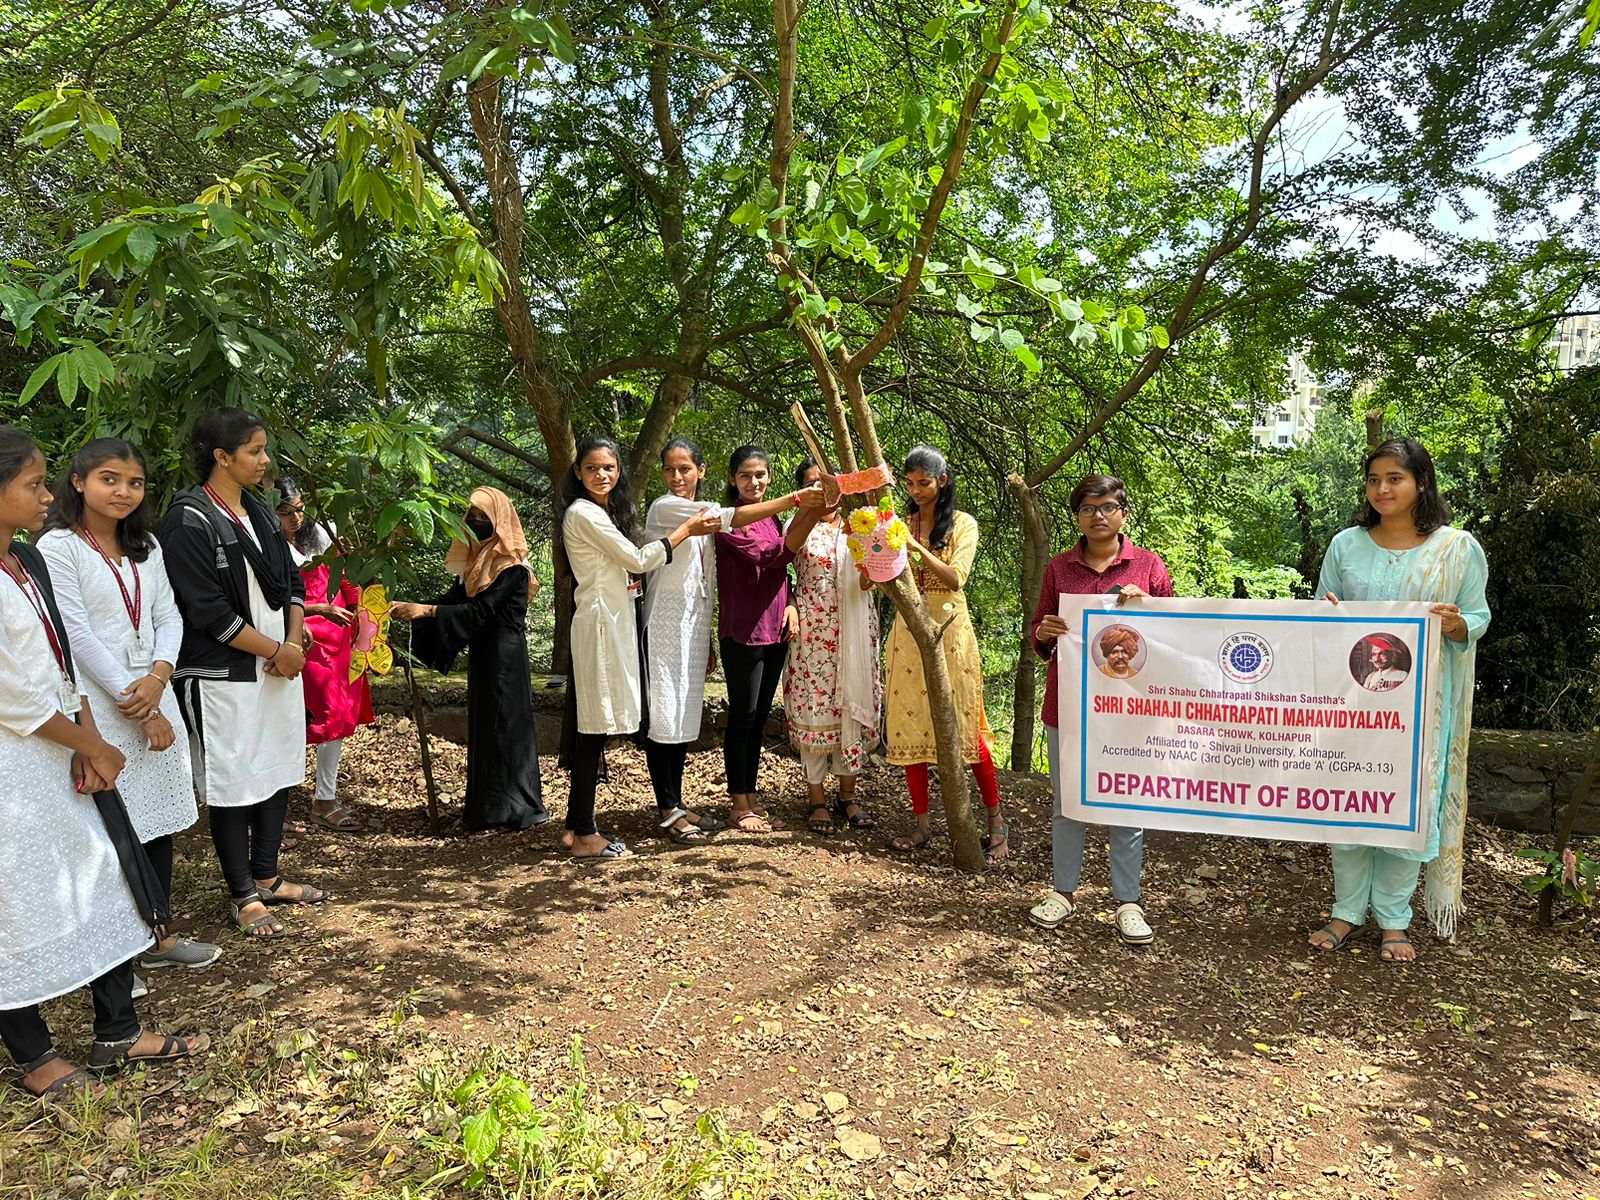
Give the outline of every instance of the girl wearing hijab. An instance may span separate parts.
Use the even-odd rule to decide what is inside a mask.
[[[168,576],[186,627],[174,682],[190,739],[197,795],[207,807],[213,840],[231,897],[235,924],[246,935],[263,939],[283,937],[288,931],[269,906],[325,903],[328,894],[310,885],[283,881],[277,869],[289,792],[304,782],[306,761],[305,703],[301,673],[305,667],[304,586],[285,545],[276,516],[256,492],[271,461],[265,427],[258,418],[237,408],[219,408],[200,415],[192,429],[191,448],[199,485],[180,491],[162,522],[160,534]]]
[[[125,757],[98,733],[91,706],[76,681],[69,638],[60,617],[45,560],[35,548],[14,540],[16,533],[41,529],[50,499],[44,458],[27,434],[0,425],[0,597],[0,1040],[17,1065],[19,1086],[33,1096],[52,1097],[96,1087],[89,1073],[60,1056],[38,1005],[87,985],[93,1001],[95,1040],[88,1057],[89,1071],[108,1073],[131,1063],[172,1061],[200,1050],[199,1039],[168,1037],[142,1029],[132,998],[133,956],[153,945],[152,928],[165,922],[165,902],[114,788]]]
[[[316,560],[332,547],[332,538],[319,522],[307,520],[303,493],[294,480],[280,477],[277,515],[291,557],[302,574],[306,596],[306,626],[312,637],[304,672],[308,744],[315,746],[316,767],[312,819],[335,832],[352,832],[361,829],[361,820],[337,799],[337,783],[343,740],[361,726],[375,722],[366,672],[351,681],[350,666],[361,590],[341,573],[336,581],[330,572],[334,563]]]
[[[166,573],[162,551],[148,525],[145,460],[138,449],[122,439],[96,439],[80,449],[56,492],[38,549],[48,563],[58,605],[74,650],[80,685],[91,700],[101,732],[127,759],[117,787],[170,908],[174,834],[193,826],[198,818],[189,746],[176,732],[183,724],[177,700],[168,687],[179,658],[184,629]],[[168,934],[140,959],[145,969],[210,966],[221,955],[221,947]]]
[[[520,830],[544,824],[550,819],[543,803],[532,707],[532,691],[526,635],[527,606],[538,585],[527,562],[529,543],[511,498],[497,488],[481,487],[473,491],[465,519],[472,541],[454,540],[447,553],[444,566],[460,580],[446,593],[427,604],[396,602],[389,608],[393,618],[415,622],[411,648],[417,658],[439,671],[450,671],[462,649],[468,649],[468,772],[464,820],[467,830]]]

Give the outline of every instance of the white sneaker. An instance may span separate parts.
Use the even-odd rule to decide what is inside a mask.
[[[149,995],[149,990],[147,984],[138,974],[134,974],[130,996],[131,999],[139,999]]]
[[[1115,914],[1115,922],[1122,941],[1127,945],[1142,946],[1150,944],[1155,936],[1147,922],[1141,906],[1133,901],[1119,905]]]
[[[1036,905],[1028,913],[1029,921],[1040,928],[1055,929],[1075,914],[1075,906],[1071,898],[1057,891],[1051,891]]]

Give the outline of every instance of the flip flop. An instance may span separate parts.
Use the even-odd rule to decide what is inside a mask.
[[[888,845],[890,850],[899,853],[910,854],[915,853],[927,846],[932,839],[931,830],[917,826],[910,837],[893,839]]]
[[[1381,939],[1379,955],[1380,961],[1390,965],[1411,965],[1416,962],[1416,958],[1408,959],[1399,959],[1393,955],[1392,948],[1400,945],[1413,946],[1407,936]]]
[[[1316,932],[1327,933],[1333,942],[1327,944],[1307,941],[1308,946],[1314,950],[1330,953],[1341,949],[1359,931],[1365,927],[1360,925],[1350,926],[1342,937],[1332,928],[1330,922]]]
[[[569,856],[569,862],[576,864],[609,862],[632,856],[632,852],[628,850],[625,844],[617,841],[610,841],[599,853],[583,855],[574,854]]]

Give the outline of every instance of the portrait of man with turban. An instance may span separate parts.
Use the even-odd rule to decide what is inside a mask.
[[[1142,664],[1136,662],[1142,649],[1142,640],[1136,631],[1126,626],[1114,625],[1102,631],[1098,639],[1099,657],[1098,669],[1108,677],[1119,679],[1130,679],[1137,674]]]
[[[1398,687],[1408,678],[1412,664],[1410,650],[1402,640],[1392,635],[1375,633],[1364,637],[1351,649],[1350,664],[1352,676],[1366,690],[1376,692],[1388,691]]]

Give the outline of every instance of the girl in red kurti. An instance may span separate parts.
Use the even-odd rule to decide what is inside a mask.
[[[316,781],[311,815],[317,822],[340,833],[361,830],[361,820],[337,799],[337,781],[343,740],[362,725],[374,723],[369,684],[364,672],[354,683],[348,678],[361,589],[340,574],[335,583],[329,563],[313,561],[332,545],[329,536],[318,523],[306,521],[304,498],[298,486],[290,478],[277,481],[281,498],[276,511],[291,553],[306,583],[306,628],[314,640],[307,656],[304,677],[308,744],[316,747]]]
[[[1078,482],[1069,500],[1081,535],[1075,546],[1049,561],[1031,626],[1035,651],[1048,662],[1044,718],[1054,808],[1052,816],[1053,889],[1028,915],[1033,924],[1053,930],[1074,914],[1087,826],[1060,813],[1057,640],[1068,632],[1066,622],[1058,615],[1060,595],[1115,594],[1119,605],[1134,596],[1171,597],[1174,587],[1162,557],[1135,545],[1121,531],[1127,515],[1127,496],[1121,479],[1093,474]],[[1118,934],[1127,945],[1147,945],[1154,939],[1139,902],[1143,829],[1109,826],[1110,868]]]

